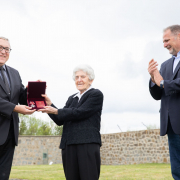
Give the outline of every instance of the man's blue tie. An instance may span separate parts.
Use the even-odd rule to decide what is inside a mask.
[[[2,78],[3,76],[3,80],[6,88],[7,93],[10,94],[10,90],[8,82],[6,76],[5,76],[3,67],[2,66],[0,67]]]

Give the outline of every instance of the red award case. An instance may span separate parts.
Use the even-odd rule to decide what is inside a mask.
[[[47,105],[45,101],[45,98],[41,96],[41,94],[45,94],[46,84],[46,82],[36,82],[30,81],[32,82],[28,82],[27,98],[27,102],[29,107],[32,107],[32,109],[37,109],[35,110],[41,109],[45,106]]]

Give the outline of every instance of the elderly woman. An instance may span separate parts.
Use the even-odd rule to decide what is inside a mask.
[[[97,89],[92,88],[92,83],[95,77],[94,72],[92,68],[86,65],[82,65],[75,68],[73,72],[73,78],[75,82],[76,87],[79,91],[79,92],[70,96],[67,101],[63,109],[57,109],[55,106],[47,96],[48,95],[41,95],[45,98],[47,105],[44,109],[38,110],[40,111],[48,113],[52,120],[59,126],[63,125],[63,132],[61,141],[60,145],[60,149],[62,149],[62,158],[65,175],[67,180],[98,180],[100,173],[100,149],[101,143],[100,128],[101,114],[103,102],[103,95],[101,91]]]

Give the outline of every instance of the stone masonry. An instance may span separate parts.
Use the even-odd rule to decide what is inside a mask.
[[[152,163],[170,163],[168,144],[167,136],[160,136],[159,128],[155,130],[144,130],[140,131],[126,132],[111,134],[102,134],[101,161],[102,165],[118,165],[129,164]],[[33,165],[48,164],[51,162],[58,164],[62,163],[61,155],[61,151],[59,148],[61,137],[57,136],[19,136],[19,144],[16,148],[13,163],[13,165]]]
[[[167,136],[160,136],[160,130],[158,129],[156,130],[146,130],[130,132],[125,132],[113,134],[108,134],[102,135],[102,139],[103,145],[101,149],[101,160],[102,164],[111,165],[130,164],[151,163],[170,163],[168,144],[168,141]]]
[[[13,161],[13,165],[33,165],[48,164],[51,162],[55,163],[53,164],[58,164],[62,163],[61,156],[61,152],[59,148],[59,146],[61,138],[60,136],[19,136],[18,146],[16,147]],[[46,156],[47,154],[47,158]]]

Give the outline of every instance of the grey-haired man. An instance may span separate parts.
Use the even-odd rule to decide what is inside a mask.
[[[153,98],[157,100],[161,100],[160,119],[160,135],[163,136],[167,134],[168,136],[169,150],[170,154],[171,168],[172,175],[175,180],[180,180],[180,122],[180,25],[175,25],[165,28],[163,35],[163,39],[164,47],[168,49],[169,53],[172,54],[172,57],[163,63],[162,62],[160,73],[157,68],[157,62],[152,59],[149,63],[148,71],[151,76],[151,79],[149,85],[150,92]]]
[[[22,82],[19,74],[18,71],[10,67],[5,64],[9,58],[9,56],[11,49],[10,44],[8,39],[3,37],[0,37],[0,180],[8,180],[10,174],[15,147],[18,143],[19,126],[19,122],[18,113],[25,114],[31,114],[36,110],[31,110],[31,108],[27,106],[27,91],[22,84]],[[21,104],[25,104],[23,105],[18,105],[18,103]]]

